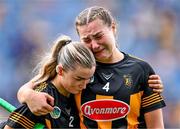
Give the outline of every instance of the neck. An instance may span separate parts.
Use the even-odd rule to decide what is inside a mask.
[[[115,63],[120,61],[124,59],[124,54],[117,49],[119,48],[115,48],[115,49],[112,55],[112,62],[110,63]]]
[[[56,88],[58,89],[59,93],[67,97],[69,97],[70,93],[64,88],[60,81],[60,78],[57,74],[56,77],[51,81]]]
[[[107,59],[105,60],[97,60],[98,62],[105,63],[115,63],[121,61],[123,58],[124,60],[124,54],[117,49],[119,48],[115,48],[113,51],[112,55]]]

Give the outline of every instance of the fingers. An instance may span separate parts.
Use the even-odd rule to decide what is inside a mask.
[[[149,78],[150,79],[154,80],[154,79],[158,80],[156,79],[161,80],[159,75],[150,75]]]
[[[160,80],[148,80],[148,83],[151,84],[162,84],[162,81]]]
[[[32,97],[31,95],[31,99],[27,102],[27,104],[29,108],[32,113],[39,116],[40,115],[44,115],[51,112],[52,110],[53,112],[54,107],[53,109],[54,102],[54,98],[46,93],[40,92],[36,92],[35,94],[35,91]]]
[[[149,84],[149,88],[150,86],[152,88],[154,92],[161,93],[162,93],[164,89],[162,84]]]
[[[42,115],[46,115],[46,114],[51,112],[51,110],[52,112],[54,108],[50,105],[47,103],[41,103],[41,105],[38,105],[33,108],[32,106],[30,109],[30,111],[34,114],[38,116]],[[30,107],[30,105],[27,106]]]
[[[153,89],[154,92],[158,93],[162,93],[163,91],[163,89]]]
[[[153,88],[153,91],[158,93],[162,93],[164,88],[163,84],[159,75],[151,75],[150,77],[149,75],[149,80],[148,81],[149,87]]]
[[[39,116],[48,114],[47,113],[47,111],[37,110],[39,111],[31,111],[34,115]]]
[[[54,106],[54,98],[51,96],[47,94],[46,96],[47,98],[47,103],[51,105],[52,106]]]
[[[156,89],[163,89],[163,85],[161,84],[153,83],[155,84],[149,84],[149,87]]]

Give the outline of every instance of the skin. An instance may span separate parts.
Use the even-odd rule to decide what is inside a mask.
[[[63,68],[60,64],[58,67],[58,70],[59,68],[57,76],[52,81],[53,84],[56,85],[59,90],[60,94],[62,92],[64,92],[65,97],[66,96],[70,95],[70,93],[74,94],[78,94],[79,93],[84,89],[86,88],[86,86],[90,79],[93,75],[95,71],[95,66],[90,69],[89,68],[85,68],[78,66],[77,66],[75,70],[68,70],[67,72],[63,70]]]
[[[89,48],[90,48],[98,62],[108,63],[112,63],[117,62],[123,59],[124,55],[117,49],[116,44],[115,36],[116,32],[116,26],[114,22],[110,27],[104,25],[102,21],[98,19],[94,20],[96,21],[93,21],[87,25],[77,27],[79,34],[81,42],[82,42]],[[18,99],[21,103],[26,102],[30,108],[33,113],[39,115],[44,115],[52,111],[53,110],[54,100],[52,97],[47,94],[43,93],[37,93],[31,89],[36,86],[31,82],[28,82],[22,86],[19,90],[17,95]],[[152,75],[148,78],[150,79],[148,82],[150,87],[152,87],[155,92],[161,93],[163,90],[163,86],[160,77],[157,75]],[[40,105],[38,100],[42,100]]]
[[[102,20],[97,19],[86,25],[82,26],[77,26],[81,42],[83,42],[93,53],[95,57],[98,62],[107,63],[113,63],[118,62],[118,61],[123,59],[124,57],[124,55],[120,52],[116,46],[115,36],[115,24],[111,24],[113,25],[110,27],[106,27],[108,26],[104,25]]]
[[[158,109],[149,113],[145,113],[144,117],[145,115],[146,124],[148,129],[153,129],[151,128],[156,129],[163,129],[164,128],[164,124],[162,118],[163,118],[162,109]]]
[[[91,22],[86,25],[80,26],[77,27],[81,41],[81,42],[85,43],[86,46],[92,50],[97,61],[105,63],[114,63],[123,59],[124,57],[122,53],[116,48],[115,33],[116,28],[115,24],[113,24],[109,27],[103,23],[103,21],[99,19],[97,19]],[[163,129],[164,128],[163,121],[162,109],[158,109],[153,111],[152,111],[145,114],[145,119],[147,127],[148,128],[159,128]],[[158,83],[159,83],[159,80],[153,81],[152,80],[149,82]],[[150,77],[150,78],[155,79],[160,79],[155,77]]]
[[[75,94],[80,92],[80,91],[86,87],[86,85],[85,85],[89,80],[89,79],[93,74],[95,70],[95,67],[91,68],[93,69],[88,69],[77,67],[78,68],[74,71],[63,72],[62,67],[63,66],[59,65],[59,72],[58,74],[52,82],[55,84],[53,85],[59,85],[59,84],[63,85],[60,89],[60,85],[59,88],[61,92],[63,91],[67,92],[65,94],[71,93]],[[54,100],[55,99],[46,93],[41,92],[37,92],[31,89],[34,87],[34,83],[33,83],[30,81],[23,86],[22,85],[22,89],[20,89],[20,93],[21,91],[23,92],[22,97],[22,101],[28,100],[26,102],[31,111],[32,112],[36,115],[44,115],[52,111],[53,111]],[[76,88],[78,89],[74,89],[74,88],[76,85],[80,85]],[[41,100],[41,104],[37,101],[40,100]],[[61,78],[61,80],[56,79],[58,78]],[[72,86],[70,84],[76,84]],[[63,80],[68,80],[67,82]],[[31,88],[28,87],[31,86]],[[73,79],[70,79],[71,78]],[[21,99],[21,96],[20,97]]]
[[[116,46],[115,33],[116,35],[116,24],[114,23],[112,23],[111,27],[104,25],[102,20],[96,19],[98,20],[93,21],[90,23],[86,25],[77,27],[81,42],[83,42],[93,53],[95,57],[98,62],[107,63],[114,63],[119,61],[123,59],[124,55],[120,52]],[[162,93],[163,91],[163,85],[159,75],[150,75],[149,78],[148,82],[150,87],[154,89],[152,90],[155,92]]]
[[[85,68],[78,66],[77,66],[75,70],[64,71],[62,67],[62,65],[58,65],[58,73],[55,78],[51,81],[56,87],[60,93],[61,93],[65,96],[69,96],[71,92],[72,94],[76,94],[80,93],[83,89],[85,89],[87,84],[90,80],[90,79],[93,75],[95,71],[95,66],[90,69],[89,68]],[[4,129],[13,129],[7,125],[6,125]],[[40,114],[44,112],[42,112],[37,114],[35,115],[42,115]],[[29,105],[27,106],[31,106],[33,105]],[[39,105],[35,105],[33,106],[37,106]]]

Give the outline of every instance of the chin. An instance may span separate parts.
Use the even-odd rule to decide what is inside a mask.
[[[73,94],[78,94],[82,91],[75,91],[73,92],[71,93]]]

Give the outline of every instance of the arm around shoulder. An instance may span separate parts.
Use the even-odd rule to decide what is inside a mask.
[[[54,98],[48,94],[43,92],[38,92],[32,89],[36,86],[35,85],[32,81],[29,81],[20,88],[17,94],[18,100],[22,103],[26,103],[28,107],[32,113],[39,116],[40,115],[44,115],[52,111],[53,109],[54,102]]]
[[[33,87],[34,89],[34,85],[32,81],[30,81],[25,84],[18,90],[17,97],[20,103],[25,103],[27,98],[32,94],[30,93],[33,93],[34,92]]]
[[[6,129],[14,129],[12,128],[11,127],[7,125],[3,128]]]

